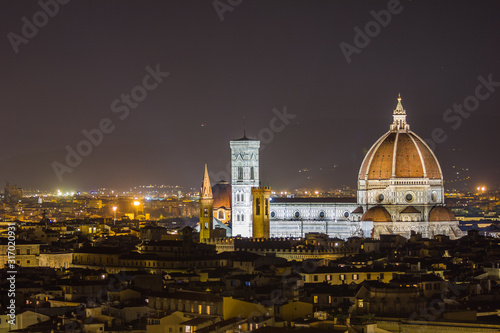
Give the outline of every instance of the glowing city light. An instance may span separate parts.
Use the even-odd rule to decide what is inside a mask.
[[[138,201],[134,201],[133,204],[135,206],[139,206],[140,204],[140,202]]]

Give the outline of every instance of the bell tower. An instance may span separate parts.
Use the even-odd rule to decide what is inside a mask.
[[[258,188],[252,188],[253,206],[253,213],[252,238],[269,238],[270,234],[270,205],[271,187],[260,187]]]
[[[210,183],[207,167],[205,163],[205,169],[203,181],[202,186],[200,192],[200,211],[199,215],[200,233],[200,241],[211,238],[213,230],[213,201],[212,189]]]
[[[247,138],[245,134],[242,139],[230,141],[231,153],[231,180],[232,202],[232,211],[231,215],[232,221],[232,236],[252,237],[252,187],[259,187],[259,155],[260,141]]]

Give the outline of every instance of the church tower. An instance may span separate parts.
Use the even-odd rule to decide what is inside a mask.
[[[207,167],[205,163],[205,169],[203,181],[202,186],[200,192],[200,212],[199,216],[200,232],[200,241],[211,238],[213,230],[213,201],[212,189],[210,183]]]
[[[243,138],[230,142],[231,152],[231,179],[232,201],[232,236],[252,237],[252,187],[259,187],[259,155],[260,141],[247,138],[245,134]]]
[[[258,188],[252,188],[253,206],[253,217],[252,238],[269,238],[270,234],[270,205],[271,187],[260,187]]]

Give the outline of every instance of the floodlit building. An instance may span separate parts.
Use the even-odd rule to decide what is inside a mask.
[[[393,121],[386,133],[376,141],[366,155],[359,171],[357,199],[345,198],[270,198],[270,214],[269,237],[304,237],[306,233],[324,233],[330,236],[344,239],[355,236],[379,238],[383,234],[401,235],[409,239],[412,231],[421,233],[423,237],[432,237],[439,234],[455,239],[463,236],[453,213],[445,207],[443,175],[438,160],[427,144],[417,135],[411,131],[406,119],[407,116],[399,96],[396,108],[393,112]],[[231,142],[232,236],[253,237],[253,208],[252,188],[259,187],[259,152],[260,142],[245,137]]]

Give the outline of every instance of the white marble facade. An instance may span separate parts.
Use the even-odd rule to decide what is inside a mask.
[[[249,139],[244,136],[241,140],[230,141],[231,155],[231,180],[232,202],[232,236],[252,237],[252,199],[251,188],[259,186],[259,155],[260,141]]]

